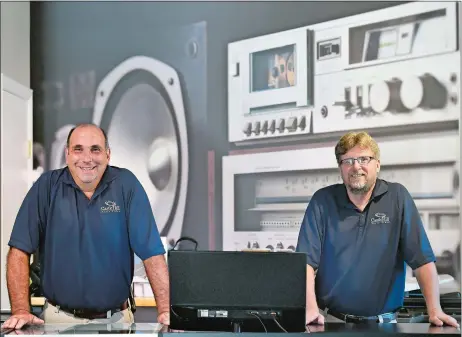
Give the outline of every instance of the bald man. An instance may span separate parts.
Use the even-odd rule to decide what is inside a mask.
[[[59,323],[134,323],[130,297],[130,291],[134,270],[134,252],[144,261],[145,269],[156,299],[159,323],[169,325],[169,295],[168,272],[162,243],[147,195],[140,182],[129,170],[109,165],[110,151],[106,133],[95,125],[81,124],[69,132],[65,153],[67,167],[46,172],[34,184],[25,198],[16,218],[9,243],[10,248],[7,259],[7,285],[13,314],[2,327],[19,329],[28,324]],[[29,294],[29,258],[38,248],[40,252],[42,290],[46,300],[41,319],[31,314]]]

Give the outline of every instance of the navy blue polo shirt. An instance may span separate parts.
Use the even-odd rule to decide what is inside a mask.
[[[336,184],[318,190],[311,199],[305,213],[298,239],[297,251],[306,253],[307,263],[317,271],[315,279],[315,291],[318,305],[321,309],[328,308],[335,311],[354,315],[371,316],[394,311],[403,305],[405,282],[405,262],[413,269],[436,260],[425,231],[418,211],[410,194],[403,185],[377,179],[370,201],[362,213],[350,201],[344,184]]]
[[[67,167],[42,174],[29,191],[20,208],[12,232],[9,245],[31,254],[40,248],[41,280],[44,296],[58,305],[75,309],[87,309],[106,310],[120,306],[128,299],[134,270],[134,252],[143,260],[149,257],[165,253],[149,201],[144,189],[133,173],[126,169],[108,166],[92,198],[88,199],[74,181]]]

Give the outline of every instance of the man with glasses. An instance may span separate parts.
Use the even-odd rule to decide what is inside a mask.
[[[324,324],[324,315],[346,322],[363,323],[381,323],[396,322],[396,312],[403,304],[405,281],[405,262],[414,270],[426,302],[430,322],[436,325],[446,324],[458,327],[457,321],[443,312],[440,305],[438,277],[435,265],[435,257],[423,226],[419,213],[409,192],[403,185],[379,179],[380,163],[380,151],[376,142],[365,132],[349,132],[342,137],[334,149],[343,183],[328,186],[317,191],[312,197],[306,210],[298,238],[297,252],[305,252],[307,259],[307,293],[306,324]]]

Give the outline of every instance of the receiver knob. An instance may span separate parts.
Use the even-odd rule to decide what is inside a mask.
[[[403,80],[400,91],[400,95],[403,105],[408,109],[412,110],[419,107],[423,109],[441,109],[446,106],[448,93],[446,88],[435,77],[430,74],[425,74],[422,76],[411,76]]]
[[[408,110],[403,106],[400,97],[400,90],[402,83],[400,79],[394,79],[389,81],[381,81],[374,84],[370,87],[369,96],[370,106],[375,112],[380,113],[387,111],[396,112],[400,112]]]

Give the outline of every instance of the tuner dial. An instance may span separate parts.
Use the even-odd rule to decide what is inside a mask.
[[[444,108],[447,102],[448,93],[446,88],[434,77],[430,74],[425,74],[422,76],[411,76],[403,80],[400,90],[400,97],[404,106],[408,109],[412,110],[417,108],[428,109],[440,109]]]
[[[396,112],[400,112],[407,111],[407,108],[402,104],[400,96],[400,89],[402,85],[402,81],[398,79],[394,79],[389,81],[380,81],[371,85],[369,93],[369,100],[371,108],[377,113],[381,113],[387,111]]]

